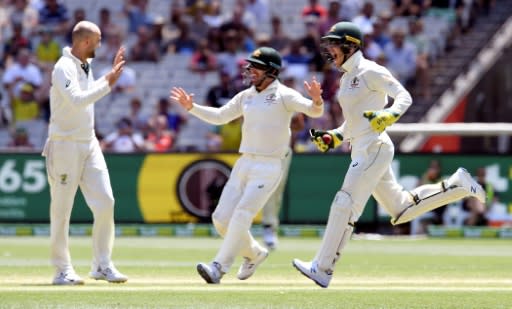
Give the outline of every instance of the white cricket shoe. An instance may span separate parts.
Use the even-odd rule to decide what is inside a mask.
[[[212,284],[219,284],[221,279],[224,274],[224,273],[221,268],[221,265],[217,262],[212,262],[211,264],[199,263],[197,266],[197,270],[199,274],[207,283]]]
[[[68,269],[66,270],[58,270],[53,280],[52,284],[55,285],[82,285],[84,284],[84,280],[78,275],[76,273],[73,269]]]
[[[298,259],[294,259],[292,263],[295,268],[305,276],[314,281],[315,283],[323,288],[327,288],[332,278],[332,272],[328,273],[327,271],[323,271],[318,268],[316,261],[309,262],[305,262]]]
[[[278,237],[276,232],[274,228],[270,226],[265,226],[263,230],[263,240],[268,249],[273,250],[275,250],[277,246],[278,242]]]
[[[480,184],[478,184],[476,180],[474,180],[470,173],[464,168],[460,167],[453,175],[449,177],[448,181],[447,181],[449,185],[456,185],[465,189],[472,196],[476,197],[481,203],[485,203],[486,195],[485,191]]]
[[[259,253],[256,258],[252,259],[250,259],[246,257],[244,257],[244,261],[240,267],[238,272],[237,277],[240,280],[245,280],[252,276],[256,270],[256,269],[268,256],[268,250],[264,250]]]
[[[103,268],[99,266],[94,268],[89,274],[89,277],[96,280],[105,280],[112,283],[123,283],[127,281],[128,277],[117,270],[113,264],[111,264],[107,267]]]

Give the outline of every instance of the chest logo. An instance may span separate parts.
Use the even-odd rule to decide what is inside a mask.
[[[270,94],[265,97],[265,104],[269,105],[274,104],[278,103],[277,102],[277,95],[274,93]]]
[[[65,88],[69,87],[69,86],[71,82],[70,80],[66,80],[65,87]]]
[[[350,85],[350,89],[354,89],[359,88],[360,81],[359,78],[355,77],[351,80]]]

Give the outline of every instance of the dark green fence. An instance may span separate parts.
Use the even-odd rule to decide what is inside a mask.
[[[173,154],[121,155],[107,154],[106,157],[116,201],[116,223],[175,223],[207,221],[216,197],[211,195],[211,188],[216,181],[223,182],[229,174],[229,169],[238,157],[238,154]],[[325,224],[332,198],[341,185],[350,159],[347,154],[295,154],[291,166],[284,206],[281,213],[283,223],[309,224]],[[37,154],[0,154],[0,222],[49,222],[49,193],[44,158]],[[486,167],[488,180],[493,184],[503,203],[511,206],[512,196],[509,187],[512,174],[512,159],[507,156],[433,155],[397,155],[393,164],[393,168],[399,181],[407,188],[413,188],[433,158],[440,160],[444,175],[449,175],[460,166],[464,166],[473,174],[478,167]],[[90,222],[93,218],[78,190],[72,217],[72,222]],[[374,201],[370,200],[359,223],[368,223],[386,221],[386,216],[379,211]]]

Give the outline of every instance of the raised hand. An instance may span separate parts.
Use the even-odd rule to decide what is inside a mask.
[[[190,94],[186,92],[183,88],[179,87],[173,87],[170,92],[170,94],[169,98],[173,101],[177,102],[178,103],[184,108],[189,111],[193,106],[193,100],[194,94]]]
[[[321,87],[321,84],[317,81],[315,76],[313,76],[311,83],[311,84],[306,81],[304,81],[304,86],[308,94],[316,104],[322,104],[323,102],[321,95],[323,91]]]
[[[122,45],[117,52],[115,58],[114,56],[113,66],[110,72],[108,72],[105,76],[105,78],[108,82],[111,87],[116,83],[122,73],[125,62],[126,62],[124,56],[125,49]]]

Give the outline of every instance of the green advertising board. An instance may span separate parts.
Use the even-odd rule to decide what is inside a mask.
[[[223,185],[229,175],[230,170],[239,155],[235,154],[137,154],[129,155],[105,154],[116,201],[115,211],[116,223],[186,223],[207,222]],[[281,215],[282,222],[293,224],[325,224],[332,199],[343,183],[343,178],[350,160],[348,154],[295,154],[293,158]],[[0,154],[0,223],[17,222],[48,222],[50,197],[46,174],[44,158],[37,154]],[[433,158],[441,162],[443,175],[448,176],[460,166],[464,166],[473,174],[478,167],[486,167],[488,181],[493,185],[502,202],[508,205],[512,205],[512,194],[509,189],[512,173],[512,160],[509,156],[420,154],[422,155],[396,155],[392,167],[398,180],[407,189],[413,189]],[[92,216],[78,189],[71,221],[77,223],[92,222]],[[361,223],[372,223],[387,221],[387,217],[371,198],[360,220]]]

